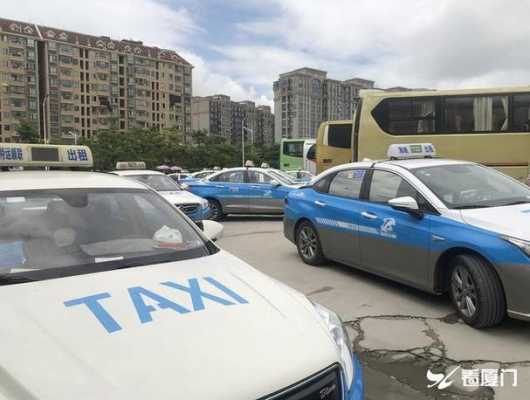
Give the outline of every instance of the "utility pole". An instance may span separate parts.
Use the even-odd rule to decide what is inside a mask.
[[[254,142],[254,133],[252,129],[251,128],[247,128],[244,126],[245,122],[245,120],[243,120],[242,123],[242,133],[241,131],[242,137],[242,166],[245,166],[245,131],[249,131],[251,134],[251,143],[253,146]]]
[[[241,133],[242,137],[241,139],[242,143],[242,165],[244,168],[245,164],[245,143],[244,145],[245,137],[245,121],[243,118],[242,123],[242,129]]]

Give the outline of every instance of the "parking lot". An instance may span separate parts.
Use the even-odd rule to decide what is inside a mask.
[[[530,389],[530,323],[508,320],[498,327],[480,331],[469,327],[458,320],[448,298],[431,295],[339,264],[329,263],[322,267],[310,267],[299,259],[295,246],[284,238],[282,220],[278,217],[230,217],[224,221],[224,237],[217,243],[224,249],[239,257],[263,272],[301,291],[311,299],[337,311],[350,328],[350,335],[364,366],[367,399],[428,399],[441,398],[464,399],[524,399]],[[502,387],[465,387],[460,373],[462,369],[517,369],[517,387],[513,386],[513,373],[507,373]],[[450,373],[459,367],[451,377],[452,385],[445,389],[428,389],[427,370],[437,373]]]

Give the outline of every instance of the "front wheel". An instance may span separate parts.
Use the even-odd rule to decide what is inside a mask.
[[[221,204],[217,200],[213,199],[206,199],[208,200],[210,212],[209,219],[214,221],[218,221],[222,220],[224,216]]]
[[[298,252],[304,263],[311,265],[321,265],[325,260],[317,231],[311,223],[307,221],[303,221],[299,226],[296,232],[296,243]]]
[[[506,312],[506,306],[504,292],[499,279],[494,270],[482,259],[478,257],[470,255],[462,255],[455,257],[452,263],[451,284],[451,297],[454,305],[461,319],[466,323],[476,328],[484,328],[493,326],[498,324],[504,319]]]

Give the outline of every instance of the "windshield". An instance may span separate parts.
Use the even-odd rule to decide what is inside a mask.
[[[68,190],[8,192],[0,194],[0,283],[12,283],[13,277],[24,277],[23,281],[40,279],[44,270],[48,272],[47,278],[91,272],[98,269],[102,263],[107,268],[142,265],[200,257],[210,254],[209,246],[189,223],[173,208],[155,193],[147,190],[103,189],[66,189]],[[83,265],[83,271],[75,269]]]
[[[460,164],[458,165],[448,165],[419,168],[411,170],[425,185],[429,187],[448,208],[457,209],[494,207],[518,204],[530,202],[530,188],[508,177],[494,169],[474,164]]]
[[[127,177],[138,181],[149,186],[153,189],[157,191],[177,191],[181,190],[177,183],[172,179],[164,175],[159,175],[148,174],[144,175],[131,175],[127,176]]]
[[[192,175],[194,178],[201,179],[213,174],[216,171],[200,171],[202,172],[198,172]]]
[[[268,170],[271,176],[272,176],[279,181],[284,184],[290,185],[294,185],[298,184],[298,182],[290,176],[282,171],[278,170]]]

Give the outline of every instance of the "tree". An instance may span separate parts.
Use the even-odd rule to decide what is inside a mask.
[[[238,146],[233,146],[226,142],[225,138],[217,136],[210,136],[204,131],[193,131],[187,136],[193,144],[186,143],[185,137],[182,132],[172,128],[168,128],[161,131],[145,129],[133,129],[123,132],[111,129],[100,131],[89,139],[84,139],[81,143],[90,146],[94,157],[95,169],[100,170],[114,170],[117,161],[145,161],[148,168],[154,168],[159,165],[164,164],[194,170],[203,168],[240,166],[241,160],[241,154]],[[266,161],[272,166],[276,165],[274,159],[278,159],[278,148],[273,149],[251,146],[246,149],[247,159],[253,159],[257,166]]]
[[[40,137],[35,124],[28,120],[21,120],[15,129],[22,143],[40,143]]]

